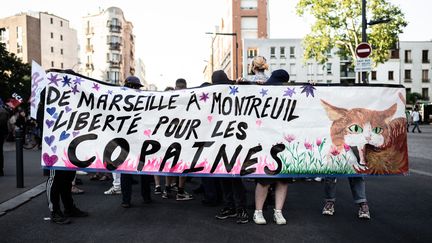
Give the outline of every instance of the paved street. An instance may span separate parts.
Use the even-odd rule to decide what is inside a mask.
[[[288,223],[284,226],[278,226],[271,222],[272,213],[270,208],[264,212],[269,223],[265,226],[259,226],[251,222],[245,225],[237,225],[234,220],[219,221],[213,217],[219,208],[201,206],[201,195],[195,195],[196,199],[192,201],[178,202],[173,199],[163,199],[155,195],[153,204],[142,204],[138,191],[138,185],[134,186],[133,208],[125,209],[120,207],[120,196],[105,196],[102,192],[110,187],[110,182],[90,181],[88,176],[79,176],[85,183],[81,186],[87,193],[74,196],[77,206],[89,212],[91,217],[75,219],[71,225],[55,225],[43,219],[49,215],[45,193],[30,200],[24,204],[0,217],[0,242],[130,242],[309,242],[432,242],[432,161],[431,156],[432,126],[421,126],[423,133],[409,133],[409,152],[411,174],[407,176],[367,177],[367,194],[371,209],[372,221],[363,221],[356,218],[357,208],[353,203],[347,180],[342,178],[339,183],[335,217],[326,217],[321,215],[323,188],[323,183],[299,181],[290,185],[284,213]],[[25,151],[25,189],[15,189],[15,151],[7,151],[6,159],[5,177],[0,177],[0,204],[31,188],[42,183],[45,179],[39,166],[40,151]],[[253,182],[246,181],[249,194],[249,214],[253,214]],[[194,178],[187,188],[189,192],[199,184],[199,178]],[[7,144],[9,150],[13,150],[11,145]]]

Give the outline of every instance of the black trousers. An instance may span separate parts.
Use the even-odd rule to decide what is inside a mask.
[[[240,208],[246,208],[246,190],[244,186],[241,178],[220,178],[222,189],[224,200],[225,207],[235,208],[239,209]]]
[[[74,206],[71,189],[72,185],[72,181],[73,181],[77,171],[55,170],[50,170],[50,175],[47,181],[46,189],[50,212],[61,212],[60,202],[60,198],[63,204],[65,210],[71,210]]]
[[[133,176],[135,175],[129,174],[121,174],[121,185],[122,197],[123,203],[129,203],[131,202],[132,192],[132,188]],[[143,198],[144,201],[150,201],[151,199],[151,192],[150,183],[152,179],[152,175],[139,175],[139,176],[141,180],[141,194]]]

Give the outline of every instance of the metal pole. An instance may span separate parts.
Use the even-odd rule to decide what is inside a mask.
[[[235,74],[236,76],[234,80],[236,80],[238,77],[238,46],[237,37],[237,33],[234,33],[235,37],[236,51],[235,63],[236,67],[235,70]]]
[[[362,0],[362,42],[367,42],[367,36],[366,32],[367,26],[366,9],[366,0]],[[367,74],[366,72],[362,72],[360,81],[364,83],[367,83]]]
[[[23,167],[23,131],[19,128],[15,130],[16,148],[16,178],[17,188],[24,188],[24,184]]]

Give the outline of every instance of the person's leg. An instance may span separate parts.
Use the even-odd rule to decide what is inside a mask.
[[[235,208],[234,197],[234,195],[232,183],[232,179],[230,178],[221,178],[220,181],[222,189],[223,194],[224,206],[220,211],[215,217],[218,219],[223,219],[232,218],[237,216],[237,212]]]
[[[133,178],[131,174],[122,174],[121,177],[121,182],[122,200],[122,206],[124,203],[124,207],[126,207],[130,206],[131,199],[132,193],[132,182]]]
[[[255,195],[255,210],[262,210],[263,208],[263,206],[267,196],[269,187],[271,185],[265,185],[258,182],[257,184],[256,182]]]
[[[113,178],[113,182],[112,184],[115,189],[121,190],[121,173],[115,173],[113,172],[112,174]]]
[[[185,191],[185,186],[187,178],[188,177],[179,177],[179,184],[177,193],[176,198],[176,200],[182,201],[185,200],[189,200],[193,199],[193,196]]]
[[[355,203],[358,204],[365,202],[367,202],[366,196],[365,183],[364,178],[362,177],[350,177],[348,178],[351,189],[352,195]]]
[[[152,176],[150,175],[141,175],[141,194],[143,198],[144,202],[145,203],[149,203],[152,201],[151,198],[151,189],[150,185],[152,178]]]
[[[275,199],[275,209],[278,210],[282,210],[285,202],[288,188],[288,184],[289,183],[285,182],[278,181],[277,183],[276,181]]]
[[[247,199],[246,193],[246,189],[241,178],[233,178],[231,184],[232,182],[232,188],[233,188],[235,204],[237,208],[246,209],[246,197]]]
[[[324,180],[324,196],[325,204],[322,210],[322,214],[325,215],[333,215],[335,211],[334,206],[336,199],[336,189],[337,179],[334,177],[326,177]]]
[[[201,180],[201,184],[203,188],[204,192],[204,196],[203,203],[205,204],[212,205],[216,205],[218,202],[217,182],[217,178],[207,177],[202,177]]]
[[[61,183],[60,178],[59,176],[56,176],[56,170],[50,170],[50,174],[46,184],[46,191],[47,195],[48,205],[50,212],[61,212],[60,205],[60,187]]]
[[[62,185],[60,186],[61,190],[60,194],[64,207],[65,211],[69,211],[73,209],[74,207],[74,202],[72,196],[72,190],[71,192],[72,186],[72,182],[74,179],[76,175],[76,171],[60,171],[58,172],[62,174],[63,181],[62,179]]]

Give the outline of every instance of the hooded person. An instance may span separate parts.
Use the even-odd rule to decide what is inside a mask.
[[[229,79],[226,73],[222,70],[217,70],[212,73],[212,75],[211,79],[213,84],[233,84],[233,81]]]
[[[286,71],[282,69],[278,69],[274,71],[273,71],[271,75],[267,81],[264,83],[270,85],[285,84],[289,82],[290,77],[287,71]]]

